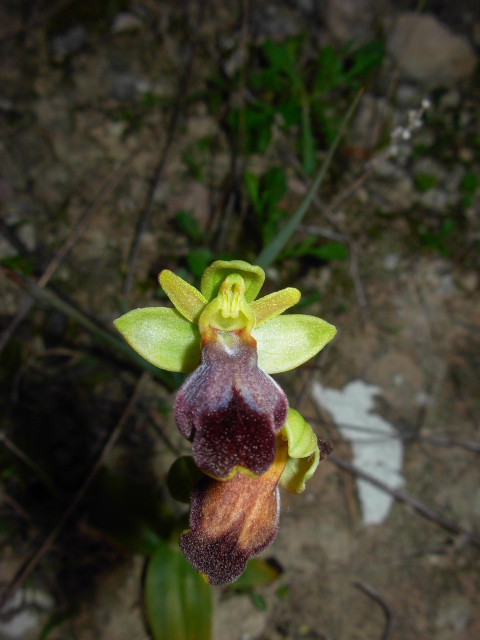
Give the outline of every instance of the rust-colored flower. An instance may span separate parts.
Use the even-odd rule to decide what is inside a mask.
[[[162,271],[158,280],[176,309],[162,307],[133,310],[118,319],[115,325],[132,347],[154,365],[170,371],[191,373],[178,392],[175,404],[175,416],[179,430],[192,444],[193,458],[198,468],[208,476],[199,481],[191,493],[191,530],[182,534],[180,545],[187,559],[213,584],[227,584],[240,575],[248,558],[259,553],[272,542],[278,527],[279,507],[278,484],[295,493],[301,492],[318,464],[320,455],[316,436],[297,412],[289,408],[285,394],[269,375],[293,369],[318,353],[336,334],[335,327],[318,318],[302,314],[280,315],[300,300],[300,291],[291,287],[256,299],[266,276],[262,269],[242,261],[216,261],[202,275],[200,291],[168,270]]]
[[[222,585],[232,583],[241,575],[249,558],[256,556],[273,542],[278,530],[280,510],[279,485],[290,493],[301,493],[305,488],[305,483],[313,474],[318,465],[332,450],[329,442],[319,441],[308,424],[296,410],[290,409],[286,422],[276,439],[275,460],[266,473],[253,478],[239,472],[229,481],[219,481],[205,476],[194,485],[190,495],[191,504],[190,529],[181,535],[180,548],[189,562],[213,585]]]
[[[231,583],[241,575],[249,558],[258,554],[271,544],[277,533],[279,520],[280,502],[278,484],[285,467],[287,459],[287,444],[280,440],[274,460],[267,472],[255,479],[240,472],[228,482],[224,482],[205,477],[194,486],[191,496],[190,530],[182,534],[180,541],[180,547],[187,560],[213,585],[222,585]]]

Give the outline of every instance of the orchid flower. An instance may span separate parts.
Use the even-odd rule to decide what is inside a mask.
[[[192,454],[196,466],[209,477],[202,479],[192,491],[191,531],[182,535],[181,547],[187,559],[215,585],[233,581],[242,571],[248,558],[264,549],[275,538],[278,522],[278,483],[295,492],[300,492],[318,464],[320,455],[316,437],[300,415],[289,409],[286,396],[269,374],[291,370],[315,355],[334,337],[336,330],[332,325],[318,318],[306,315],[279,315],[299,301],[301,293],[295,288],[287,288],[256,300],[265,278],[262,268],[240,261],[217,261],[205,270],[198,290],[167,269],[160,273],[159,282],[176,309],[157,307],[132,310],[113,323],[130,345],[147,360],[158,367],[169,371],[191,373],[178,392],[174,409],[178,429],[192,444]]]

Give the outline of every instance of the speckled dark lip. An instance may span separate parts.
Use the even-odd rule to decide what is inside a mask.
[[[205,473],[220,478],[227,478],[237,466],[245,469],[256,475],[264,474],[273,462],[275,455],[275,437],[285,422],[288,410],[288,402],[284,393],[274,380],[257,366],[256,341],[245,332],[227,332],[211,331],[203,347],[201,364],[187,379],[177,394],[174,411],[178,427],[182,434],[193,443],[192,453],[196,463]]]

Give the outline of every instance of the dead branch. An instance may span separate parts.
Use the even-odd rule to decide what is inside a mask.
[[[346,459],[334,455],[330,455],[328,460],[343,470],[359,478],[368,482],[391,496],[396,500],[409,506],[422,516],[447,530],[462,536],[471,544],[480,548],[480,537],[475,533],[468,530],[449,519],[438,513],[419,500],[407,494],[392,488],[387,485],[373,476],[356,467]]]
[[[354,580],[353,585],[364,593],[378,604],[384,612],[385,618],[385,625],[380,640],[387,640],[393,625],[394,618],[391,609],[377,590],[362,582]]]

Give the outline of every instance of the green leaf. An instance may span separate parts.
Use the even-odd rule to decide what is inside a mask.
[[[470,196],[474,196],[478,188],[479,184],[479,180],[478,175],[474,172],[467,172],[463,177],[460,184],[461,189],[466,195]]]
[[[340,85],[343,81],[343,67],[341,59],[339,55],[330,45],[322,49],[318,57],[318,70],[314,80],[314,96],[317,97],[321,94],[325,93]]]
[[[300,291],[294,288],[286,288],[263,297],[254,301],[250,305],[255,314],[255,326],[258,327],[267,321],[279,315],[289,308],[298,303],[301,296]]]
[[[271,374],[291,370],[302,364],[315,355],[329,342],[333,339],[336,333],[335,327],[321,319],[312,316],[291,314],[293,315],[278,316],[254,329],[252,334],[257,342],[258,364],[265,372]]]
[[[173,463],[168,472],[166,480],[167,486],[173,498],[179,502],[190,503],[190,494],[194,484],[204,476],[204,475],[196,465],[192,456],[181,456]]]
[[[191,372],[198,366],[200,359],[200,334],[197,326],[187,321],[178,311],[163,307],[151,307],[140,309],[132,310],[115,321],[114,325],[130,346],[146,360],[161,369],[174,372]]]
[[[417,173],[414,178],[415,185],[420,191],[425,192],[435,187],[437,183],[437,177],[433,175],[425,173]]]
[[[382,42],[376,41],[372,41],[358,48],[354,53],[353,65],[347,71],[346,76],[351,79],[365,76],[373,69],[380,67],[383,61],[385,54],[385,48]]]
[[[265,611],[267,608],[267,604],[265,600],[262,596],[258,594],[254,591],[249,592],[249,596],[253,604],[257,610],[261,611]]]
[[[146,574],[144,591],[146,615],[154,640],[210,640],[211,636],[212,602],[210,587],[204,580],[186,560],[179,550],[171,548],[167,543],[161,543],[149,563]]]
[[[0,264],[6,268],[15,270],[20,271],[24,275],[28,277],[32,275],[34,271],[34,265],[27,259],[19,254],[18,255],[10,256],[4,258],[0,260]]]
[[[175,215],[175,221],[179,228],[192,240],[198,242],[202,238],[203,234],[196,219],[191,215],[182,209],[178,211]]]
[[[260,182],[259,177],[247,171],[244,176],[244,181],[247,192],[254,209],[259,214],[261,210],[259,195],[259,190]]]
[[[248,589],[269,584],[275,581],[280,576],[280,570],[276,567],[261,559],[252,559],[248,561],[245,571],[242,574],[231,587],[232,590],[242,589]]]
[[[187,258],[187,263],[190,270],[192,274],[198,278],[201,278],[203,273],[208,266],[212,261],[213,255],[209,249],[205,248],[200,248],[192,250],[188,253]]]
[[[159,275],[159,283],[171,301],[179,312],[188,320],[196,323],[207,303],[207,301],[197,289],[169,270],[163,270]]]
[[[201,291],[204,297],[209,301],[216,297],[222,283],[228,275],[235,273],[241,275],[245,283],[245,291],[244,296],[246,301],[250,302],[254,300],[258,294],[263,284],[265,277],[264,271],[259,267],[240,260],[226,261],[220,260],[211,264],[205,271],[201,280]]]
[[[261,181],[261,209],[264,211],[272,210],[278,202],[284,196],[287,191],[287,187],[286,176],[284,170],[278,167],[273,167],[268,171],[266,172]]]
[[[337,242],[331,242],[325,244],[318,247],[312,247],[307,253],[320,259],[328,261],[331,260],[345,260],[348,254],[345,245]]]

